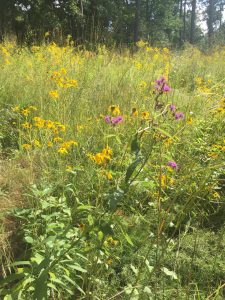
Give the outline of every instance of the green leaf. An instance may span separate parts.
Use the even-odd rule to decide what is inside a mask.
[[[87,273],[87,270],[83,269],[82,267],[78,265],[74,265],[70,264],[69,266],[68,264],[68,267],[74,270],[76,270],[83,273]]]
[[[172,279],[177,280],[178,279],[177,274],[173,271],[168,270],[166,267],[164,267],[160,269],[166,274],[166,275],[171,277]]]
[[[17,274],[11,274],[1,281],[0,282],[0,286],[2,286],[7,283],[10,283],[16,280],[22,279],[25,275],[24,273],[21,273]]]
[[[125,179],[125,183],[128,183],[129,180],[137,167],[142,161],[142,157],[138,156],[135,161],[132,162],[127,169]]]
[[[146,258],[145,263],[147,267],[149,272],[151,273],[153,271],[154,267],[150,265],[149,261],[148,261]]]
[[[174,138],[170,135],[172,134],[170,134],[166,131],[158,127],[154,127],[155,130],[157,130],[164,135],[166,135],[167,137]]]
[[[136,154],[137,156],[140,150],[140,143],[138,138],[138,134],[135,134],[135,136],[131,143],[131,152]]]
[[[14,267],[15,266],[29,265],[31,265],[31,262],[29,261],[18,261],[13,263],[10,265]]]
[[[109,196],[109,203],[110,209],[115,209],[118,203],[123,199],[124,195],[124,191],[121,189],[117,187],[116,191],[115,191],[111,194]]]
[[[32,244],[33,244],[34,241],[32,237],[31,236],[27,236],[24,238],[27,243]]]
[[[134,246],[134,245],[130,237],[123,229],[121,225],[120,224],[120,228],[124,237],[126,240],[130,245]]]
[[[137,270],[139,269],[135,268],[131,263],[131,268],[135,275],[137,276],[139,271]]]
[[[93,217],[89,214],[87,218],[88,220],[89,225],[92,226],[94,223]]]
[[[35,282],[34,299],[37,300],[46,300],[48,299],[47,292],[47,282],[48,274],[44,269],[38,278],[37,278]]]

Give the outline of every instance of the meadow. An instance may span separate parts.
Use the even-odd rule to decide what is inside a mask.
[[[167,48],[155,48],[142,41],[137,43],[138,51],[132,52],[128,49],[110,50],[101,45],[94,51],[89,51],[81,47],[72,47],[69,38],[64,48],[53,44],[27,48],[8,43],[0,45],[0,98],[1,120],[0,134],[1,148],[0,166],[1,170],[0,183],[0,252],[1,270],[0,291],[1,299],[97,299],[101,300],[122,299],[139,300],[152,299],[225,299],[225,107],[225,47],[216,48],[208,53],[202,53],[196,48],[188,46],[182,51],[171,51]]]

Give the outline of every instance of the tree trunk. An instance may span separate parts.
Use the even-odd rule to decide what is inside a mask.
[[[180,0],[179,15],[179,17],[182,23],[183,9],[183,0]],[[181,47],[182,44],[182,28],[181,26],[179,33],[179,43]]]
[[[184,4],[183,17],[183,40],[185,43],[186,39],[186,8],[187,0],[184,0]]]
[[[209,3],[207,11],[208,13],[208,18],[207,22],[208,28],[208,32],[209,44],[211,47],[212,43],[213,31],[214,31],[213,29],[213,25],[214,9],[214,0],[209,0]]]
[[[196,15],[196,0],[192,0],[192,4],[191,19],[190,37],[190,43],[193,44],[195,39],[195,31]]]
[[[140,17],[140,1],[142,0],[136,0],[135,3],[135,16],[134,31],[134,43],[136,43],[139,39],[139,33]]]

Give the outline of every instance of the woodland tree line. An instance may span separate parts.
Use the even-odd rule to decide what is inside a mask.
[[[115,44],[131,44],[141,39],[143,39],[154,45],[168,45],[177,47],[181,46],[186,42],[193,44],[225,44],[225,23],[223,19],[223,13],[225,5],[225,0],[0,0],[0,41],[4,41],[8,36],[12,35],[16,36],[19,43],[31,44],[35,42],[41,42],[45,39],[59,42],[69,35],[79,44],[84,43],[88,44],[104,43],[108,45]],[[200,20],[207,24],[205,32],[203,32]]]

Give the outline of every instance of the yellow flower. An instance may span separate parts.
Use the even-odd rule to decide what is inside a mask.
[[[66,167],[66,171],[69,172],[73,171],[73,167],[69,165],[67,166]]]
[[[142,68],[142,64],[140,62],[136,62],[135,64],[135,68],[138,70],[140,70]]]
[[[30,112],[28,108],[24,109],[21,111],[21,114],[25,115],[23,116],[28,116]]]
[[[37,111],[37,107],[35,106],[29,106],[29,109],[32,110]]]
[[[141,118],[144,120],[149,119],[150,113],[146,111],[141,113]]]
[[[63,154],[68,154],[68,152],[66,148],[62,147],[61,146],[58,150],[58,153]]]
[[[187,122],[187,124],[191,125],[193,122],[193,118],[191,116]]]
[[[132,116],[137,117],[138,115],[138,110],[136,108],[132,108]]]
[[[48,147],[53,147],[53,144],[50,140],[47,144]]]
[[[64,140],[60,137],[55,137],[54,140],[54,142],[62,142]]]
[[[59,98],[59,95],[57,90],[53,90],[49,92],[49,96],[50,96],[55,99]]]
[[[37,140],[35,139],[33,143],[34,145],[35,146],[39,148],[41,147],[41,143]]]
[[[149,43],[142,41],[144,40],[141,40],[137,42],[136,45],[140,48],[146,47],[145,46]]]
[[[167,138],[164,143],[167,147],[168,146],[171,144],[172,144],[173,140],[172,138]]]
[[[34,125],[35,126],[39,128],[43,128],[45,124],[45,120],[41,119],[43,118],[38,117],[34,117],[33,120],[35,122]]]
[[[220,198],[220,194],[218,192],[214,192],[213,195],[214,198]]]
[[[26,129],[28,129],[32,127],[32,125],[28,122],[26,122],[21,125],[21,126]]]
[[[65,75],[67,72],[65,68],[61,68],[60,73]]]
[[[32,147],[31,146],[30,144],[23,144],[22,147],[23,149],[28,150]]]
[[[18,106],[16,106],[12,108],[13,113],[14,112],[18,112],[20,109],[20,107]]]
[[[142,81],[139,83],[139,87],[144,89],[145,88],[147,87],[147,83],[144,81]]]
[[[57,127],[62,131],[65,131],[66,130],[66,126],[62,124],[57,123]]]
[[[112,106],[109,106],[108,110],[115,116],[120,114],[121,112],[119,106],[115,105],[110,105]]]
[[[94,155],[90,153],[87,154],[89,155],[87,155],[91,160],[99,165],[103,164],[109,161],[110,159],[111,161],[111,157],[113,153],[111,149],[108,146],[101,151],[103,152],[100,152]]]
[[[103,171],[102,174],[103,175],[109,180],[112,180],[113,178],[112,174],[109,170],[109,172],[107,171]]]

